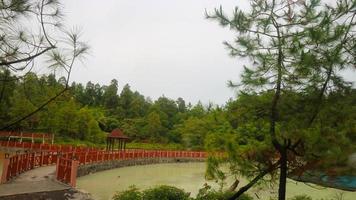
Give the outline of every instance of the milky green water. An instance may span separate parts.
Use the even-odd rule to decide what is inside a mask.
[[[114,169],[100,172],[81,177],[77,179],[77,187],[91,193],[96,200],[108,200],[114,195],[116,191],[122,191],[127,189],[132,185],[136,185],[138,188],[143,189],[159,185],[171,185],[183,189],[188,192],[191,192],[191,196],[195,196],[199,189],[206,183],[216,188],[220,187],[215,182],[204,180],[205,163],[175,163],[171,164],[161,164],[138,166],[134,166]],[[311,184],[313,187],[297,182],[288,179],[287,188],[287,196],[290,197],[300,194],[307,194],[315,199],[328,198],[332,198],[339,193],[343,193],[344,197],[344,200],[356,200],[356,192],[347,192],[330,188],[325,188]],[[257,196],[262,200],[269,200],[270,197],[276,197],[276,189],[266,188],[263,189],[255,188],[248,193],[258,199]],[[240,187],[248,182],[244,179],[240,179]]]

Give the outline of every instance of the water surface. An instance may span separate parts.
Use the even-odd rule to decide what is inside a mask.
[[[220,187],[212,181],[207,181],[204,179],[205,163],[174,163],[172,164],[159,164],[140,166],[134,166],[114,169],[100,172],[81,177],[77,179],[77,187],[89,192],[98,200],[108,200],[114,195],[116,191],[122,191],[127,189],[132,185],[136,185],[138,188],[143,189],[163,184],[175,186],[181,188],[195,196],[199,189],[206,183],[216,188]],[[306,185],[304,183],[288,180],[287,187],[287,196],[290,197],[300,194],[307,194],[315,199],[328,198],[332,198],[339,193],[344,193],[344,200],[356,200],[356,192],[348,192],[331,188],[326,188],[311,184]],[[269,200],[270,197],[276,197],[276,189],[273,189],[264,187],[264,189],[259,188],[255,188],[251,191],[249,193],[257,199],[257,195],[261,200]],[[241,179],[240,186],[247,183],[246,179]]]

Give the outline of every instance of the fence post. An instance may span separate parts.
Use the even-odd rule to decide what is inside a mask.
[[[61,155],[59,155],[57,154],[56,170],[56,180],[59,180],[59,173],[60,161]]]
[[[3,162],[3,166],[1,179],[1,183],[5,183],[7,180],[7,176],[9,168],[10,159],[8,158],[4,158]]]
[[[71,165],[71,171],[70,184],[72,187],[76,187],[77,169],[78,171],[79,161],[75,160],[72,160]]]
[[[86,152],[85,151],[84,160],[84,164],[88,163],[87,162],[87,157],[88,153]]]
[[[15,175],[18,175],[19,173],[19,167],[20,159],[19,158],[20,156],[17,152],[16,154],[16,158],[15,156],[16,160],[16,171]]]
[[[40,161],[40,162],[39,166],[43,166],[44,156],[43,151],[41,151],[40,156],[41,156]]]

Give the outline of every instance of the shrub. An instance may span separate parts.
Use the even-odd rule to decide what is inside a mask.
[[[216,191],[212,189],[211,188],[209,185],[205,185],[201,190],[200,188],[198,195],[197,195],[195,200],[225,200],[232,196],[233,194],[232,192],[228,192]],[[253,198],[248,195],[244,194],[237,199],[240,200],[253,200]]]
[[[297,195],[289,199],[292,200],[312,200],[312,198],[310,196],[306,195]]]
[[[118,193],[114,195],[113,200],[142,200],[142,193],[134,186],[130,186],[129,190],[128,190],[121,192]]]
[[[159,186],[154,188],[143,191],[143,200],[189,200],[189,193],[187,193],[183,190],[176,188],[177,187],[168,186],[162,185],[164,186]]]
[[[225,200],[229,198],[232,194],[231,192],[225,192],[212,190],[210,186],[206,185],[204,188],[200,189],[198,194],[196,198],[190,198],[188,193],[181,189],[175,187],[163,185],[153,188],[147,189],[141,192],[134,186],[131,186],[130,189],[122,192],[120,192],[114,195],[113,200]],[[245,194],[244,194],[237,200],[253,200],[253,198]],[[295,200],[312,200],[310,199],[292,199]]]

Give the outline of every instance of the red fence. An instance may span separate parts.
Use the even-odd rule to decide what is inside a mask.
[[[99,151],[77,152],[73,152],[65,154],[59,157],[57,164],[57,179],[74,187],[75,187],[76,181],[77,169],[79,165],[83,165],[108,161],[117,160],[132,160],[136,159],[157,158],[194,158],[198,159],[206,158],[207,154],[206,152],[180,151],[172,151],[150,150],[123,150],[121,151]]]
[[[99,151],[77,152],[72,152],[70,157],[78,161],[80,165],[98,162],[102,162],[110,160],[125,160],[129,159],[152,158],[185,158],[183,157],[190,158],[206,158],[206,152],[190,151],[172,151],[150,150],[145,150],[131,149],[133,150],[111,151]]]
[[[22,139],[31,139],[33,143],[35,139],[39,139],[42,140],[43,143],[47,142],[45,141],[53,143],[54,137],[54,135],[53,134],[39,133],[18,132],[4,131],[0,131],[0,137],[5,137],[9,140],[12,138],[16,138],[21,140],[22,142]]]
[[[8,148],[20,148],[35,151],[41,151],[60,152],[85,152],[89,151],[100,150],[96,148],[84,147],[77,147],[69,145],[46,144],[38,143],[24,142],[10,141],[0,141],[0,146]]]
[[[60,156],[62,157],[59,157],[56,167],[56,179],[64,183],[66,183],[74,187],[75,187],[76,183],[77,170],[78,166],[78,161],[75,160],[71,158],[67,158],[64,156]]]
[[[1,181],[2,183],[7,181],[19,174],[37,167],[48,165],[56,164],[56,179],[75,187],[77,169],[79,165],[83,165],[115,160],[130,160],[134,159],[157,158],[207,158],[207,152],[189,151],[173,151],[151,150],[139,150],[135,149],[116,151],[106,151],[94,148],[79,147],[75,147],[68,145],[42,144],[6,141],[0,141],[0,146],[11,148],[21,148],[33,151],[32,153],[17,154],[8,158],[4,158],[3,171]]]
[[[57,161],[57,152],[44,152],[36,153],[32,152],[34,153],[29,153],[17,154],[10,157],[5,158],[3,164],[3,170],[1,178],[1,184],[20,174],[26,171],[33,169],[33,168],[42,166],[51,165],[55,164]]]

